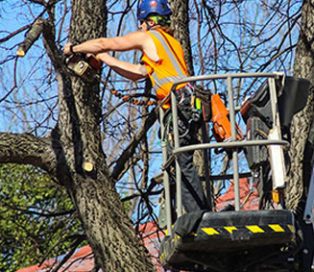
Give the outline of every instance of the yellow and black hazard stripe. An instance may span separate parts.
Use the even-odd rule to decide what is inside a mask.
[[[275,233],[295,233],[295,228],[293,225],[269,224],[267,225],[262,225],[264,226],[256,225],[232,226],[207,227],[205,227],[201,228],[204,233],[210,236],[218,235],[231,234],[232,234],[238,231],[243,231],[243,230],[253,234],[261,234],[266,233],[264,234]]]

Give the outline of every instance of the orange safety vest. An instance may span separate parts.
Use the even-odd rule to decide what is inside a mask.
[[[156,47],[158,56],[159,56],[159,61],[156,62],[152,60],[144,53],[141,60],[147,69],[148,75],[152,83],[152,87],[156,94],[158,100],[165,98],[170,92],[174,81],[187,77],[188,73],[186,64],[184,59],[184,55],[182,47],[178,41],[169,34],[162,30],[163,29],[158,28],[147,32],[152,38]],[[186,83],[177,86],[177,89],[184,87]]]

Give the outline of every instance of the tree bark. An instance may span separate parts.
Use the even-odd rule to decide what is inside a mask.
[[[171,17],[171,27],[174,33],[174,37],[179,40],[183,48],[184,52],[185,60],[188,67],[188,71],[191,76],[194,75],[193,61],[192,56],[190,37],[189,24],[189,2],[186,0],[172,0],[168,2],[170,2],[171,8],[173,13]]]
[[[26,162],[35,166],[39,167],[43,169],[51,174],[55,173],[56,164],[56,160],[53,155],[54,153],[51,147],[49,138],[39,138],[29,134],[0,133],[0,163],[15,163],[22,164]]]
[[[313,87],[314,83],[314,0],[307,0],[303,2],[302,13],[301,29],[295,57],[294,74],[295,77],[305,78],[310,81],[312,85],[306,106],[305,108],[294,116],[291,128],[291,144],[289,152],[291,163],[290,169],[288,175],[288,182],[286,190],[286,203],[288,208],[295,211],[297,210],[301,200],[305,193],[303,172],[304,160],[304,150],[309,134],[310,127],[313,121],[314,107],[314,91]]]
[[[95,256],[96,263],[104,271],[154,271],[147,254],[137,238],[120,201],[119,196],[114,187],[114,182],[110,177],[108,168],[101,147],[100,126],[101,106],[99,85],[85,82],[80,78],[72,76],[69,84],[60,84],[64,87],[59,89],[59,113],[58,124],[55,134],[62,144],[65,159],[70,179],[65,183],[77,208],[78,213]],[[77,0],[72,2],[72,13],[70,35],[70,41],[79,42],[90,39],[104,36],[105,32],[106,12],[105,8],[106,1],[100,0]],[[89,163],[92,167],[89,171],[84,170],[84,163]],[[59,174],[58,179],[62,180],[63,176]]]

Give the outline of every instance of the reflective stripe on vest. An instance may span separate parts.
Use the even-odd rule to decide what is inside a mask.
[[[187,77],[186,76],[183,71],[181,65],[179,61],[171,49],[168,43],[165,39],[162,34],[158,33],[160,31],[152,30],[149,32],[161,43],[164,48],[175,69],[177,76],[173,76],[161,78],[160,79],[156,73],[152,73],[152,77],[154,80],[155,84],[153,88],[154,88],[157,93],[157,91],[159,87],[169,82],[173,82],[177,80],[179,80],[185,77]]]

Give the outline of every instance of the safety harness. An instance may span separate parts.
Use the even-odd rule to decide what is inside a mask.
[[[212,121],[213,125],[213,134],[217,141],[219,142],[227,140],[231,137],[231,127],[229,117],[229,113],[223,102],[218,94],[213,94],[209,91],[197,86],[185,85],[183,88],[176,91],[177,95],[183,94],[184,90],[190,89],[191,93],[191,106],[192,114],[190,120],[186,120],[190,123],[193,122],[199,122],[201,119],[206,122]],[[68,68],[78,76],[89,82],[97,81],[105,85],[107,84],[101,79],[98,73],[100,72],[101,66],[98,60],[93,56],[87,56],[84,54],[75,54],[68,57],[65,61]],[[177,80],[184,77],[184,73],[182,71],[183,66],[167,39],[160,31],[152,30],[152,34],[163,44],[174,66],[177,70],[179,76],[173,77],[166,77],[161,79],[156,75],[152,75],[156,81],[162,84],[165,82]],[[110,89],[111,94],[125,102],[127,102],[137,106],[150,106],[157,105],[156,96],[144,94],[140,94],[124,95],[122,90]],[[237,125],[237,139],[239,140],[243,139],[243,137],[240,129]],[[141,96],[144,97],[152,98],[155,100],[143,100],[136,98]],[[170,121],[171,117],[166,119]],[[166,127],[170,127],[166,123]]]

